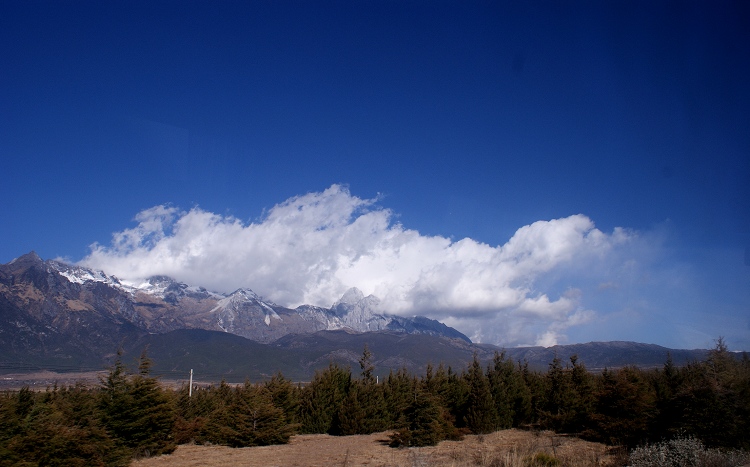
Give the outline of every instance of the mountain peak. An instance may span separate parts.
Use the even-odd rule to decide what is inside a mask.
[[[172,277],[164,275],[156,275],[148,277],[146,280],[150,285],[168,284],[174,283],[176,282]]]
[[[246,300],[254,300],[261,301],[261,297],[255,293],[255,292],[248,288],[239,288],[230,294],[229,297],[233,297],[240,298]]]
[[[41,257],[33,250],[13,260],[8,263],[9,265],[13,264],[18,265],[23,264],[27,264],[42,263],[43,261]]]
[[[22,258],[25,257],[31,260],[36,261],[43,261],[41,257],[33,250],[31,251],[25,255],[22,256]]]
[[[355,305],[364,299],[364,295],[362,291],[356,287],[350,287],[344,294],[333,306],[334,308],[340,305]]]

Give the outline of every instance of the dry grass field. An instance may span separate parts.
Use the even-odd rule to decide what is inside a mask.
[[[71,373],[60,373],[44,370],[31,373],[10,373],[0,375],[0,390],[17,391],[24,387],[37,391],[43,391],[56,385],[60,386],[64,385],[71,386],[77,383],[82,383],[87,386],[93,387],[99,384],[100,378],[106,376],[106,372],[102,371],[81,372]]]
[[[541,452],[558,459],[560,466],[586,467],[623,465],[616,456],[604,445],[558,435],[548,432],[533,432],[512,429],[500,431],[492,434],[467,436],[463,441],[445,441],[434,447],[396,449],[388,447],[388,432],[369,435],[338,437],[326,435],[297,435],[286,445],[256,447],[236,449],[220,446],[181,445],[173,454],[134,461],[131,467],[193,467],[197,466],[242,467],[328,467],[332,466],[351,467],[358,466],[381,467],[451,466],[456,467],[482,466],[489,467],[521,467],[551,464],[529,462]]]

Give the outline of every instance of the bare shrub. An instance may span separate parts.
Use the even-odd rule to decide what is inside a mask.
[[[409,467],[426,467],[430,465],[429,457],[418,451],[418,449],[412,449],[409,453]]]
[[[524,464],[525,467],[555,467],[560,465],[560,461],[553,456],[543,452],[539,452],[534,455],[525,459]]]
[[[740,450],[735,450],[708,449],[701,453],[701,467],[734,467],[743,466],[750,463],[750,453]]]
[[[679,437],[671,440],[639,447],[630,452],[630,467],[738,467],[750,462],[750,453],[738,450],[707,449],[700,440],[690,437]]]
[[[496,459],[498,467],[524,467],[524,457],[520,455],[516,450],[512,450],[501,453]]]

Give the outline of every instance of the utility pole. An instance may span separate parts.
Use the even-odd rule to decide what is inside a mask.
[[[189,393],[189,398],[193,397],[192,396],[193,375],[193,369],[190,370],[190,374]]]

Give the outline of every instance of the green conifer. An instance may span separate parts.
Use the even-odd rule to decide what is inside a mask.
[[[654,389],[643,376],[642,370],[632,367],[627,367],[614,371],[605,370],[602,374],[597,390],[595,411],[591,416],[592,429],[583,433],[585,437],[605,442],[609,444],[617,444],[632,447],[640,443],[647,441],[651,422],[656,414],[656,397]]]
[[[321,372],[316,372],[312,382],[303,388],[300,400],[300,407],[299,414],[302,433],[328,433],[334,431],[334,420],[348,392],[351,381],[351,373],[349,369],[344,369],[335,364],[331,363],[327,369]]]
[[[172,452],[176,447],[172,438],[172,431],[175,420],[175,413],[171,401],[159,387],[157,381],[149,376],[151,363],[144,350],[139,363],[139,373],[129,378],[119,354],[114,365],[103,382],[99,404],[103,423],[107,430],[118,442],[132,450],[134,456],[150,456]]]
[[[383,394],[387,418],[389,422],[389,426],[395,427],[399,427],[403,425],[404,421],[403,417],[407,406],[411,403],[414,391],[414,381],[405,368],[401,368],[395,373],[391,370],[383,385]]]
[[[418,387],[404,413],[405,424],[390,436],[392,447],[405,446],[409,447],[432,446],[445,439],[452,430],[452,425],[446,422],[443,408],[440,404],[437,397],[422,388]]]
[[[485,374],[482,370],[480,363],[475,353],[473,361],[465,378],[468,386],[469,390],[464,419],[467,428],[476,434],[490,433],[496,429],[497,416],[495,403],[492,397],[489,382]]]
[[[281,372],[278,372],[269,380],[264,383],[264,387],[268,390],[274,405],[282,410],[288,423],[295,426],[298,424],[301,389],[283,376]]]

